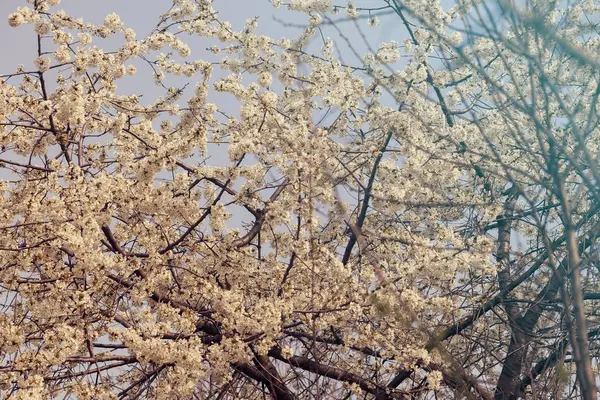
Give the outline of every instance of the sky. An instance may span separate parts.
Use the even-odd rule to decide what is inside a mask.
[[[63,9],[68,13],[92,23],[101,24],[107,14],[114,12],[120,15],[126,26],[133,28],[138,34],[138,38],[144,37],[154,26],[160,13],[166,11],[172,3],[168,0],[63,0],[56,10]],[[234,28],[241,28],[246,20],[259,16],[258,32],[274,37],[286,36],[291,38],[295,37],[299,29],[283,25],[280,20],[291,24],[306,24],[307,20],[306,16],[300,13],[288,11],[284,6],[278,9],[273,8],[269,0],[215,0],[213,5],[222,19],[231,22]],[[18,64],[31,65],[35,57],[36,43],[31,26],[22,26],[16,29],[9,27],[6,17],[18,7],[29,6],[25,0],[0,0],[0,50],[7,56],[0,58],[0,74],[5,74],[15,69]],[[361,24],[368,39],[373,44],[394,39],[400,41],[395,35],[405,35],[396,18],[382,18],[382,24],[377,28],[368,28],[365,19]],[[344,29],[350,41],[360,49],[365,49],[362,38],[355,29]],[[360,0],[353,3],[358,7],[366,7],[385,4],[383,0]],[[324,35],[336,39],[336,34],[333,29],[324,28]],[[346,5],[346,1],[339,1],[335,4]],[[343,12],[338,17],[343,19]],[[344,23],[353,25],[352,21]]]
[[[160,14],[168,10],[172,4],[172,0],[62,0],[60,6],[51,8],[53,12],[62,9],[76,18],[83,18],[85,22],[101,25],[108,14],[117,12],[126,27],[132,28],[137,34],[137,40],[146,37],[156,25]],[[220,19],[229,21],[236,30],[242,29],[247,20],[259,17],[257,32],[277,40],[283,37],[294,39],[301,33],[301,26],[308,24],[307,14],[287,10],[285,6],[275,9],[269,0],[215,0],[213,6],[219,14]],[[406,38],[404,30],[397,18],[391,15],[380,17],[381,23],[378,28],[369,28],[366,17],[358,21],[359,30],[355,22],[345,20],[343,11],[333,18],[348,40],[342,39],[334,27],[325,25],[309,46],[309,51],[318,51],[322,44],[322,38],[331,38],[338,44],[337,53],[345,63],[352,64],[356,59],[347,42],[361,55],[367,53],[370,45],[375,51],[379,42],[393,40],[401,42]],[[33,62],[37,55],[37,39],[31,24],[11,29],[6,18],[19,7],[32,6],[25,0],[0,0],[0,50],[4,57],[0,57],[0,76],[14,72],[19,64],[23,64],[26,70],[34,70]],[[157,87],[152,81],[152,70],[144,61],[131,61],[138,69],[136,76],[119,79],[117,94],[143,94],[142,103],[151,103],[158,97],[164,95],[164,89]],[[214,62],[217,58],[205,49],[215,43],[204,38],[187,37],[183,39],[191,48],[190,60],[203,59]],[[239,108],[236,99],[222,97],[230,95],[212,91],[209,95],[209,101],[217,104],[220,110],[236,116]],[[230,165],[226,146],[210,145],[208,150],[209,164],[213,166]],[[116,50],[123,42],[121,34],[105,40],[94,38],[93,43],[106,51]],[[371,7],[384,5],[384,0],[360,0],[353,3],[358,7]],[[187,91],[188,96],[193,90],[195,77],[175,80],[181,82],[191,81]],[[46,72],[49,90],[56,86],[50,77],[58,71]],[[20,161],[16,155],[3,154],[2,157]],[[0,173],[0,179],[11,179],[3,169]],[[346,6],[347,0],[338,0],[334,4]],[[217,78],[224,75],[216,69],[213,75]],[[240,222],[236,217],[229,222],[235,226]],[[186,94],[180,100],[180,105],[185,106]],[[48,49],[52,48],[51,39],[47,37]],[[13,78],[10,83],[15,84],[19,81]]]
[[[76,18],[82,18],[87,22],[100,25],[108,14],[117,12],[126,27],[132,28],[137,34],[138,40],[146,37],[156,25],[160,14],[168,10],[173,2],[169,0],[62,0],[60,6],[51,8],[53,12],[62,9]],[[269,0],[215,0],[213,5],[222,20],[229,21],[236,30],[242,29],[247,20],[259,17],[257,32],[271,37],[276,40],[285,37],[295,39],[309,20],[306,14],[288,10],[285,6],[275,9]],[[321,27],[323,33],[316,35],[308,50],[317,53],[322,44],[322,38],[332,38],[337,46],[337,54],[345,63],[353,64],[357,61],[354,51],[350,50],[348,42],[361,55],[377,48],[379,42],[393,40],[401,42],[407,37],[396,16],[391,15],[381,16],[381,25],[376,28],[369,27],[366,18],[356,22],[345,20],[343,11],[333,18],[347,39],[342,39],[334,27],[325,25]],[[26,70],[34,70],[33,62],[37,55],[36,36],[31,25],[23,25],[17,28],[10,28],[6,18],[19,7],[32,6],[25,0],[0,0],[0,50],[5,56],[0,58],[0,76],[14,72],[19,64],[23,64]],[[164,95],[164,89],[152,84],[152,70],[143,60],[132,60],[131,64],[139,68],[135,77],[126,77],[117,81],[117,93],[127,95],[135,93],[143,96],[140,103],[151,103],[158,97]],[[191,49],[190,60],[203,59],[207,61],[216,61],[223,57],[208,53],[205,48],[217,43],[206,38],[184,37]],[[238,105],[235,99],[224,97],[229,95],[212,91],[209,95],[209,101],[217,104],[220,110],[232,115],[238,115]],[[116,50],[123,42],[121,34],[107,39],[94,38],[93,43],[106,51]],[[193,91],[195,77],[189,78],[170,78],[166,84],[180,87],[187,82],[191,83],[180,101],[181,106],[185,106],[185,100]],[[225,149],[215,149],[211,159],[211,165],[225,165],[229,161]],[[360,0],[353,3],[358,7],[371,7],[385,5],[384,0]],[[52,78],[58,70],[46,72],[50,91],[55,85]],[[213,74],[213,80],[225,75],[217,68]],[[47,44],[46,49],[53,49],[50,37],[43,41]],[[334,4],[345,6],[348,2],[341,0]],[[18,81],[13,78],[9,83],[14,84]]]
[[[391,14],[381,15],[379,27],[374,28],[368,27],[366,18],[357,22],[345,20],[343,11],[333,18],[346,38],[341,38],[334,27],[325,25],[321,27],[323,33],[316,35],[308,50],[317,52],[321,44],[321,37],[333,39],[337,46],[337,54],[345,63],[352,64],[356,59],[354,51],[361,55],[377,48],[379,43],[392,40],[402,43],[407,37],[406,31],[396,16]],[[144,38],[156,24],[159,15],[168,10],[172,4],[172,0],[62,0],[61,4],[53,10],[63,9],[69,14],[95,24],[102,24],[106,15],[114,12],[119,14],[126,27],[130,27],[136,31],[138,39]],[[306,25],[308,19],[305,14],[287,10],[285,6],[275,10],[269,0],[214,0],[213,6],[219,14],[220,18],[231,23],[234,29],[242,29],[246,20],[259,16],[258,33],[267,35],[276,40],[284,36],[293,39],[299,35],[302,25]],[[0,50],[4,57],[0,57],[0,75],[14,72],[19,64],[23,64],[27,70],[33,67],[33,61],[37,55],[36,38],[31,25],[21,26],[15,29],[8,25],[7,16],[19,7],[28,6],[26,0],[0,0]],[[138,74],[134,77],[128,77],[117,81],[119,94],[142,94],[148,103],[164,94],[164,90],[154,85],[151,81],[150,68],[143,62],[134,62],[138,69]],[[215,56],[204,50],[214,43],[205,38],[185,38],[192,51],[190,59],[205,59],[212,61]],[[234,99],[228,99],[221,97],[229,95],[213,92],[209,96],[209,101],[217,103],[221,110],[232,115],[237,115],[238,105]],[[209,149],[209,164],[215,166],[230,165],[227,149],[223,146],[211,145]],[[102,41],[95,38],[93,42],[105,50],[110,51],[122,44],[122,38],[118,35],[116,39]],[[385,4],[385,0],[358,0],[353,2],[357,8],[381,6]],[[443,8],[448,8],[455,4],[455,0],[442,0]],[[346,6],[347,0],[334,1],[335,5]],[[7,179],[4,172],[0,172],[0,179]],[[187,91],[192,92],[194,86],[192,77],[192,83]],[[239,222],[235,217],[231,222],[235,225]],[[183,106],[186,95],[180,101]],[[219,77],[218,69],[213,75]]]

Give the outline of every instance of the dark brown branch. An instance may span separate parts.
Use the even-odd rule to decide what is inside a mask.
[[[294,356],[287,358],[283,356],[280,348],[274,348],[269,352],[269,356],[290,365],[319,375],[325,377],[339,381],[356,384],[363,390],[368,393],[375,395],[379,399],[406,399],[407,397],[405,392],[389,389],[347,371],[327,365],[321,364],[306,357],[298,356]]]

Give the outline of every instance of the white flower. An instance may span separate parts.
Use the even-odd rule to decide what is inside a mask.
[[[43,72],[48,70],[51,64],[51,62],[50,58],[44,57],[37,57],[34,63],[40,72]]]
[[[134,30],[130,28],[126,28],[123,32],[123,34],[125,38],[125,40],[129,42],[130,41],[135,40],[136,34]]]
[[[104,21],[104,26],[112,30],[117,30],[121,28],[122,27],[122,23],[120,18],[116,13],[112,13],[108,15],[107,15]]]
[[[272,75],[268,72],[261,72],[258,76],[258,83],[263,87],[267,87],[272,81]]]
[[[60,63],[65,63],[71,60],[71,54],[69,48],[65,45],[63,45],[58,47],[54,54],[55,59]]]
[[[294,351],[292,347],[288,346],[284,346],[282,349],[282,356],[287,359],[288,359],[294,356]]]
[[[360,13],[357,10],[355,6],[352,2],[348,2],[348,5],[347,5],[345,14],[347,18],[352,19],[357,19],[360,17]]]
[[[398,61],[400,57],[399,48],[398,44],[394,41],[390,41],[392,42],[387,42],[381,43],[378,50],[376,54],[376,58],[382,63],[393,63]]]
[[[53,32],[53,42],[57,44],[69,44],[73,39],[71,34],[61,29],[55,29]]]
[[[310,26],[315,27],[321,25],[323,20],[322,21],[322,17],[318,14],[312,14],[310,17],[309,22]]]
[[[51,30],[51,24],[46,20],[42,19],[35,23],[35,24],[34,28],[36,33],[41,36],[48,34]]]
[[[332,0],[292,0],[290,3],[289,8],[293,10],[301,11],[318,12],[330,12],[333,6]]]
[[[178,42],[176,49],[177,49],[180,56],[185,58],[189,56],[191,52],[189,46],[181,42],[179,44]]]
[[[265,105],[271,107],[275,107],[277,103],[278,98],[277,94],[271,91],[267,91],[269,92],[265,92],[262,96],[262,100]]]
[[[91,35],[88,33],[79,33],[77,36],[79,41],[82,46],[85,46],[91,43],[92,39]]]
[[[442,372],[438,371],[432,371],[428,374],[427,379],[428,385],[431,390],[436,390],[440,388],[443,377]]]
[[[17,27],[25,23],[25,20],[23,16],[18,12],[17,12],[10,14],[8,17],[8,22],[11,27]]]
[[[461,44],[462,40],[462,36],[460,32],[456,31],[447,37],[447,39],[448,41],[451,46],[458,46]]]

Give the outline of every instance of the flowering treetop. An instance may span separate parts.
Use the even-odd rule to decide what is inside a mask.
[[[541,34],[534,20],[505,5],[508,19],[519,17],[520,24],[503,37],[490,30],[477,39],[468,19],[488,9],[465,0],[446,10],[437,1],[386,1],[371,10],[325,0],[272,1],[274,5],[305,13],[307,25],[295,39],[256,34],[258,19],[250,19],[240,31],[218,16],[209,0],[174,0],[150,34],[141,38],[112,12],[97,26],[60,9],[60,0],[31,0],[8,16],[8,24],[37,36],[35,66],[0,76],[0,135],[2,175],[0,258],[2,309],[0,316],[0,391],[18,399],[62,398],[67,394],[81,399],[154,398],[256,398],[263,392],[279,400],[307,397],[342,398],[351,392],[381,399],[453,391],[490,399],[494,393],[523,393],[521,375],[509,376],[493,357],[495,344],[505,350],[515,340],[530,346],[515,313],[529,314],[506,299],[553,291],[552,300],[568,297],[565,274],[557,272],[564,257],[576,264],[569,240],[591,235],[595,221],[589,211],[597,173],[589,166],[597,151],[596,112],[597,83],[595,64],[568,54],[581,51],[568,23],[559,37]],[[408,33],[406,42],[386,41],[352,66],[337,57],[334,42],[318,34],[341,10],[358,24],[376,26],[381,11],[391,11]],[[156,99],[118,90],[119,84],[135,74],[148,77],[163,92]],[[574,25],[584,14],[598,11],[592,2],[581,2],[580,9],[547,8],[546,23],[557,23],[563,16]],[[185,43],[188,36],[203,37],[215,44],[198,52]],[[511,234],[527,240],[530,251],[511,252]],[[561,331],[551,320],[535,319],[533,328]],[[546,307],[536,313],[555,316],[562,311]],[[541,360],[548,355],[538,348],[530,353]],[[559,50],[544,48],[545,40],[555,42]],[[581,86],[563,90],[574,78]],[[107,37],[115,48],[99,47]],[[522,372],[534,362],[521,362]],[[318,41],[320,50],[308,51]]]

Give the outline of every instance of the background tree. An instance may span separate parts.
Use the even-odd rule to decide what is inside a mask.
[[[273,5],[306,14],[307,23],[295,39],[260,36],[256,17],[237,30],[217,15],[209,0],[174,0],[150,34],[140,39],[113,13],[96,26],[58,9],[59,0],[34,0],[7,17],[10,26],[32,25],[37,41],[35,66],[0,76],[0,143],[2,147],[2,189],[0,223],[1,340],[0,389],[4,398],[158,399],[295,398],[596,398],[597,277],[598,171],[598,8],[593,2],[455,2],[380,0],[365,8],[323,0],[273,1]],[[376,24],[383,15],[404,27],[406,42],[383,42],[364,55],[344,31]],[[153,99],[123,90],[135,74],[165,91]],[[197,58],[183,38],[202,37],[211,47]],[[337,40],[325,39],[324,29],[337,33]],[[336,13],[352,21],[345,26]]]

